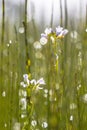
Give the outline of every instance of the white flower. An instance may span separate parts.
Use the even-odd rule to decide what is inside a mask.
[[[36,81],[37,80],[33,79],[29,82],[33,85],[36,85]]]
[[[42,128],[47,128],[48,127],[48,123],[47,122],[43,122],[42,124]]]
[[[23,83],[25,82],[20,82],[20,86],[24,87],[25,88],[26,88],[28,84]]]
[[[58,35],[62,32],[63,28],[63,27],[58,26],[57,28],[56,26],[56,35]]]
[[[29,86],[29,83],[28,74],[24,74],[23,76],[24,80],[24,82],[28,84]]]
[[[73,121],[73,115],[70,116],[70,121]]]
[[[64,36],[69,32],[67,31],[69,30],[65,29],[60,33]]]
[[[45,32],[46,35],[48,35],[52,33],[52,28],[46,28],[44,32]]]
[[[41,46],[40,42],[36,41],[35,43],[34,41],[34,48],[37,49],[41,49],[42,46]]]
[[[20,107],[21,105],[21,110],[25,110],[27,106],[26,98],[21,98],[19,102]]]
[[[25,29],[24,31],[24,27],[20,27],[19,29],[19,33],[22,33],[20,34],[24,33]]]
[[[45,33],[41,33],[41,37],[45,37],[46,39],[47,35]]]
[[[59,37],[64,37],[68,32],[68,30],[67,29],[63,29],[63,27],[58,26],[56,29],[56,35]]]
[[[77,105],[75,103],[71,103],[70,106],[71,111],[72,110],[77,108]]]
[[[87,103],[87,93],[85,94],[84,94],[82,98],[83,98],[84,103]]]
[[[32,120],[31,123],[31,124],[34,128],[37,124],[37,121],[36,120]]]
[[[41,85],[45,85],[45,82],[43,78],[40,78],[37,82],[37,84]]]
[[[41,45],[43,45],[47,44],[48,41],[46,37],[41,37],[40,40]]]

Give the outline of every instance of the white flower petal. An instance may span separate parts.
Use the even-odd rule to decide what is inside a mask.
[[[47,38],[43,37],[41,37],[40,41],[41,45],[43,45],[47,44],[48,41]]]
[[[33,78],[30,82],[31,84],[36,85],[36,80],[34,79]]]
[[[44,85],[45,85],[45,82],[43,78],[40,78],[37,82],[37,84]]]
[[[46,35],[50,35],[48,34],[52,33],[52,28],[46,28],[44,32],[45,32]]]

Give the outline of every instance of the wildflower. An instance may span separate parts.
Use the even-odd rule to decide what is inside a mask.
[[[33,85],[36,85],[36,81],[37,80],[33,79],[29,82]]]
[[[56,34],[57,38],[63,38],[68,32],[68,30],[66,29],[61,28],[63,27],[58,26],[56,29]]]
[[[24,27],[20,27],[19,29],[19,33],[22,33],[20,34],[24,33],[25,29],[24,31]]]
[[[70,121],[73,121],[73,115],[70,116]]]
[[[25,82],[20,82],[20,86],[23,86],[21,87],[25,88],[29,85],[24,83]]]
[[[41,49],[42,46],[41,46],[40,42],[36,41],[35,43],[34,41],[34,48],[37,49]]]
[[[43,37],[47,38],[47,35],[45,33],[41,33],[41,37]]]
[[[41,45],[45,45],[48,41],[46,37],[41,37],[40,41]]]
[[[34,128],[37,124],[37,121],[36,120],[32,120],[31,123],[31,124]]]
[[[68,32],[68,30],[66,29],[62,29],[64,28],[59,26],[55,28],[57,29],[54,31],[53,32],[52,28],[46,28],[44,32],[44,33],[41,34],[40,42],[43,46],[44,45],[48,42],[49,37],[51,39],[52,43],[55,43],[55,40],[58,39],[64,38],[64,37]]]
[[[48,123],[44,121],[42,124],[42,128],[47,128],[48,127]]]
[[[41,85],[45,85],[45,82],[43,78],[40,78],[37,82],[37,84]]]
[[[58,26],[57,28],[56,26],[56,34],[57,36],[62,32],[63,28],[63,27]]]
[[[21,105],[21,110],[25,110],[27,105],[26,98],[21,98],[19,102],[20,107]]]
[[[44,32],[45,32],[46,36],[52,33],[53,32],[52,28],[46,28]]]
[[[28,74],[24,74],[23,76],[24,80],[24,82],[28,84],[29,86],[29,83]]]
[[[6,92],[4,90],[2,93],[3,98],[4,97],[6,96]]]
[[[65,36],[68,32],[67,28],[66,30],[65,28],[62,32],[62,35]]]
[[[85,104],[86,102],[87,104],[87,93],[85,94],[84,94],[82,98]]]

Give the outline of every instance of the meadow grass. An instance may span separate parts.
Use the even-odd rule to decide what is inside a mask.
[[[10,23],[10,20],[5,17],[6,12],[5,11],[5,0],[2,0],[2,20],[0,23],[1,28],[0,29],[0,129],[3,130],[63,130],[87,130],[87,110],[86,112],[87,106],[87,50],[87,33],[86,24],[84,24],[85,19],[79,22],[77,28],[75,28],[74,22],[72,19],[72,23],[69,23],[67,1],[65,1],[64,11],[65,15],[65,19],[63,19],[63,6],[60,0],[60,20],[59,24],[65,28],[69,30],[69,32],[63,39],[59,38],[55,38],[55,34],[50,37],[45,45],[41,45],[40,40],[40,32],[44,32],[45,26],[43,31],[39,27],[44,25],[37,25],[34,19],[34,15],[31,22],[27,22],[27,0],[26,0],[24,4],[23,21],[21,19],[17,24]],[[31,83],[31,86],[29,83],[27,89],[19,84],[23,81],[23,75],[28,73],[28,79]],[[41,78],[42,76],[46,84],[40,88],[39,88],[37,84],[33,84]],[[52,13],[49,27],[57,28],[53,23],[53,13],[54,7],[52,4]]]

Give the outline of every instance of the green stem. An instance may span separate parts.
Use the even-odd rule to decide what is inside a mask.
[[[27,4],[28,0],[25,0],[25,21],[23,23],[25,30],[25,41],[26,53],[26,67],[28,67],[27,70],[28,68],[28,73],[30,73],[30,66],[29,62],[30,60],[28,47],[27,34]]]
[[[5,0],[2,0],[2,27],[1,40],[1,44],[2,48],[1,53],[1,88],[3,84],[3,49],[4,41],[5,27]],[[2,88],[1,91],[4,91],[2,89],[4,88]]]
[[[54,5],[52,1],[52,3],[51,12],[52,10],[51,15],[51,19],[50,24],[52,28],[53,25],[53,13]]]
[[[63,23],[63,16],[62,11],[63,13],[62,6],[62,0],[60,0],[60,24],[62,27]]]

